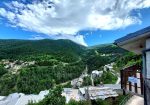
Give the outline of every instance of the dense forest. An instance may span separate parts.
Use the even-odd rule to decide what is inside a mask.
[[[34,60],[35,64],[21,67],[18,71],[12,74],[12,68],[6,70],[4,66],[6,66],[1,63],[0,68],[0,94],[3,95],[7,95],[13,92],[22,92],[28,94],[34,93],[38,93],[42,90],[49,89],[56,85],[70,80],[78,77],[82,72],[85,68],[85,65],[81,58],[82,52],[83,52],[87,49],[85,47],[77,44],[69,40],[50,40],[46,39],[48,40],[39,40],[35,41],[23,40],[0,40],[0,59],[7,59],[9,60],[3,62],[8,62],[12,65],[22,65],[22,62],[30,62]],[[18,63],[14,64],[14,62]]]
[[[81,54],[86,49],[85,47],[75,43],[69,40],[65,40],[59,39],[61,40],[55,40],[46,39],[42,40],[0,40],[0,59],[17,59],[34,60],[33,57],[36,57],[38,55],[53,55],[58,58],[60,58],[61,56],[65,57],[61,60],[63,60],[68,57],[72,57],[72,58],[77,56]],[[29,58],[31,57],[32,59]]]
[[[89,68],[89,72],[91,72],[91,70],[101,70],[101,67],[105,65],[105,64],[109,64],[110,63],[115,62],[121,57],[124,55],[125,55],[129,52],[125,50],[121,48],[120,48],[117,46],[113,44],[103,44],[101,45],[93,46],[88,48],[88,49],[83,56],[84,61],[85,61]]]
[[[140,56],[134,55],[134,56],[127,51],[120,48],[115,45],[111,44],[100,45],[96,46],[89,47],[85,47],[75,43],[69,40],[50,40],[47,39],[43,40],[0,40],[0,95],[7,95],[14,92],[22,92],[28,94],[38,93],[42,90],[53,88],[55,85],[69,81],[76,78],[80,76],[85,69],[86,65],[87,65],[89,73],[94,70],[102,70],[102,66],[113,62],[117,62],[114,68],[119,71],[123,66],[131,64],[135,61],[140,62]],[[22,62],[28,63],[29,62],[35,62],[35,63],[31,65],[21,66],[20,70],[15,70],[15,72],[12,72],[14,68],[5,69],[8,64],[3,63],[8,61],[10,65],[22,65]],[[107,83],[109,83],[109,79],[111,78],[110,73],[106,73],[101,80],[103,79]],[[87,81],[88,83],[88,79],[87,77]],[[111,80],[115,80],[115,78]],[[124,63],[121,62],[123,61]]]

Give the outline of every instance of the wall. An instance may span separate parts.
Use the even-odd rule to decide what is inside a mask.
[[[150,78],[150,51],[148,52],[146,52],[146,63],[147,73],[146,78]],[[147,39],[146,42],[146,49],[150,49],[150,39]]]
[[[145,82],[144,86],[145,84],[144,88],[145,87],[144,89],[145,93],[144,97],[145,96],[144,100],[145,104],[146,105],[150,105],[150,51],[149,51],[147,52],[146,53],[146,72],[145,81],[143,82]],[[146,49],[150,49],[150,38],[146,40]]]

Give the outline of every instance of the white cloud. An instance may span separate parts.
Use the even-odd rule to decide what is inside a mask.
[[[54,39],[67,39],[72,40],[72,41],[82,45],[84,46],[88,46],[85,41],[84,38],[84,36],[82,35],[59,35],[51,37]]]
[[[32,35],[32,37],[28,39],[32,40],[36,40],[47,39],[57,39],[55,40],[60,39],[67,39],[71,40],[76,43],[80,44],[84,46],[88,46],[84,40],[84,36],[82,35],[64,35],[58,34],[60,35],[54,35],[50,37],[51,36],[37,35]]]
[[[33,40],[40,40],[45,39],[45,37],[40,35],[32,35],[32,37],[28,39]]]
[[[35,1],[29,4],[22,2],[17,1],[13,1],[8,3],[5,3],[6,7],[7,8],[0,8],[0,16],[1,16],[9,20],[9,23],[13,26],[20,27],[26,30],[27,30],[48,35],[52,37],[53,37],[59,34],[59,38],[67,38],[85,45],[84,39],[82,35],[76,36],[77,32],[82,30],[85,29],[91,29],[112,30],[120,28],[123,28],[133,24],[137,24],[141,23],[141,21],[139,17],[133,16],[131,14],[132,10],[138,9],[149,8],[150,6],[150,0],[42,0],[44,1],[40,0],[42,2],[36,2],[36,0],[32,0]]]

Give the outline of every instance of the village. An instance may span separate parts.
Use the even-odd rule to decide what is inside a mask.
[[[0,64],[4,65],[5,70],[6,69],[13,74],[17,73],[19,69],[20,69],[27,66],[34,65],[35,63],[35,61],[29,62],[19,60],[15,60],[13,61],[4,59],[4,60],[1,61]]]
[[[104,100],[108,98],[114,98],[118,96],[120,94],[122,94],[120,82],[120,79],[119,74],[114,74],[113,69],[113,64],[115,63],[110,63],[112,64],[105,65],[101,71],[97,70],[93,70],[91,74],[90,75],[86,72],[88,72],[88,68],[86,66],[86,68],[83,72],[79,78],[74,79],[70,82],[72,88],[63,88],[62,95],[63,96],[66,98],[66,103],[67,103],[71,100],[79,101],[86,100],[91,100],[102,99]],[[0,105],[23,105],[27,104],[31,101],[35,102],[39,102],[40,100],[44,99],[44,97],[50,92],[47,90],[43,90],[45,91],[42,91],[38,94],[37,95],[33,94],[27,95],[23,93],[13,93],[7,96],[0,96]],[[99,80],[99,85],[94,85],[94,78],[99,77],[101,77],[104,71],[106,72],[108,71],[112,72],[113,75],[117,76],[117,80],[115,84],[104,84],[100,81]],[[19,61],[11,62],[5,60],[5,62],[3,59],[3,63],[6,65],[5,68],[12,68],[16,70],[18,70],[15,68],[22,67],[29,65],[32,65],[36,62],[24,62],[21,66],[16,62],[20,62]],[[90,76],[91,82],[92,85],[87,86],[83,86],[84,79],[82,78],[89,76]],[[66,84],[65,82],[64,84]]]

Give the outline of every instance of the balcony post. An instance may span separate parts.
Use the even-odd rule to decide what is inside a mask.
[[[143,68],[145,68],[144,73],[144,97],[145,105],[150,105],[150,100],[149,102],[150,98],[150,38],[146,40],[146,48],[144,56],[145,54],[145,66],[147,66]]]

